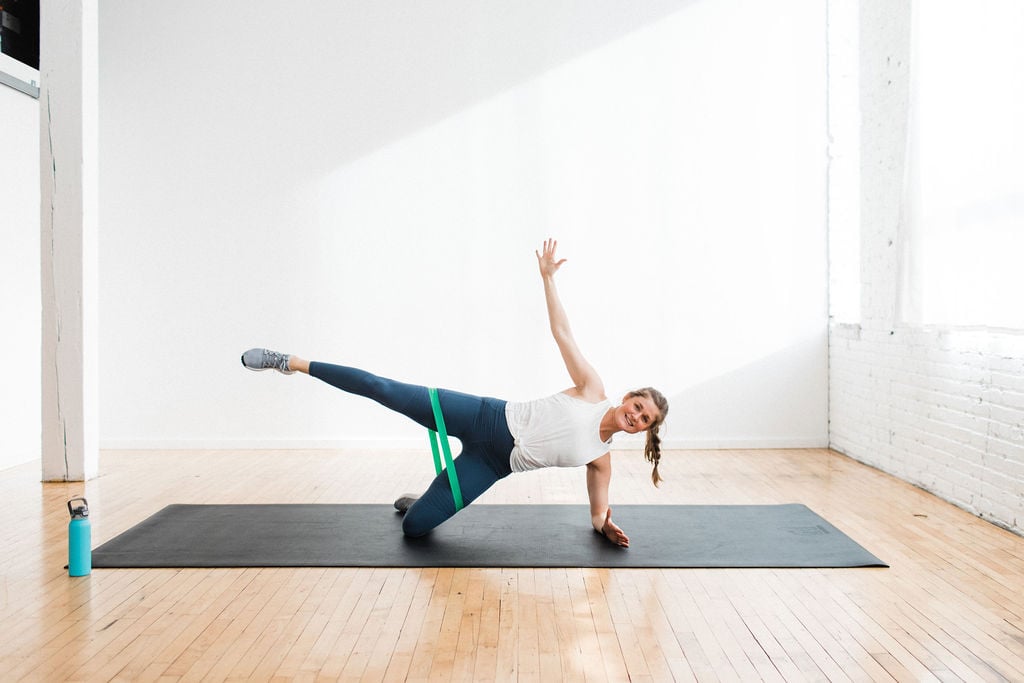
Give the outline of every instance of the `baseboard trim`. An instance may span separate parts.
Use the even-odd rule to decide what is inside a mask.
[[[379,450],[429,450],[429,442],[423,438],[314,439],[105,439],[100,442],[101,450]],[[828,448],[828,437],[761,438],[751,437],[747,438],[697,439],[673,438],[662,439],[663,450],[739,450]],[[644,450],[645,438],[639,435],[621,436],[615,437],[614,450]]]

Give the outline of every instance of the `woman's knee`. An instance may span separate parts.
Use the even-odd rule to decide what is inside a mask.
[[[434,529],[440,522],[432,516],[420,513],[418,515],[414,505],[405,514],[402,524],[402,528],[404,535],[415,538],[422,537]]]

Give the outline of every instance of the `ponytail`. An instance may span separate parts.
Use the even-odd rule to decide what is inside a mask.
[[[667,414],[669,406],[667,400],[662,393],[652,387],[647,387],[630,392],[629,396],[639,396],[651,399],[655,404],[660,414],[659,419],[647,429],[647,439],[644,451],[645,459],[653,464],[652,479],[653,484],[657,487],[662,480],[658,470],[661,456],[661,440],[658,432]]]
[[[647,430],[647,441],[645,447],[644,453],[646,460],[653,463],[652,481],[657,488],[662,480],[658,470],[661,456],[660,446],[661,440],[658,434],[660,424]]]

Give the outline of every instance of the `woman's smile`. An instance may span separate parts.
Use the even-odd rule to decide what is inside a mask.
[[[644,431],[660,416],[657,407],[650,398],[642,396],[632,396],[626,395],[619,407],[620,428],[628,433],[635,433]]]

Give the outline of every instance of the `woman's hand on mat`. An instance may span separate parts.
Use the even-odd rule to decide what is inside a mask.
[[[607,511],[603,527],[602,528],[602,534],[610,541],[620,546],[625,547],[629,547],[629,540],[625,533],[611,520],[611,511],[610,507]]]
[[[556,257],[557,240],[549,239],[544,242],[542,253],[535,251],[538,261],[540,272],[543,278],[553,277],[560,267],[567,259],[558,260]]]

